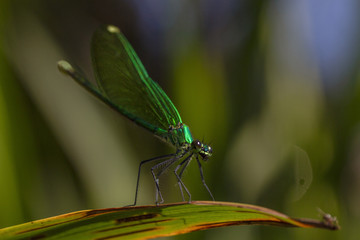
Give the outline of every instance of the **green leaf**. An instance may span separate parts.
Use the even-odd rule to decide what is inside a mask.
[[[328,214],[323,214],[322,221],[310,219],[295,219],[273,210],[253,205],[223,202],[197,201],[189,203],[178,203],[156,206],[143,206],[89,210],[85,210],[39,220],[2,229],[0,229],[0,239],[7,239],[99,239],[148,239],[182,234],[194,231],[205,230],[211,228],[238,225],[251,225],[255,224],[284,226],[289,227],[314,228],[323,228],[333,230],[340,229],[335,218]]]

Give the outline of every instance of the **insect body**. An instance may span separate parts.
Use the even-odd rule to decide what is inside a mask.
[[[182,122],[180,115],[174,105],[159,85],[150,78],[140,60],[131,46],[124,36],[117,27],[109,25],[101,27],[94,33],[91,46],[92,59],[97,85],[92,84],[81,72],[73,67],[67,62],[63,60],[58,62],[58,66],[60,71],[71,77],[88,91],[113,109],[168,143],[176,148],[176,152],[174,153],[142,161],[139,166],[134,203],[136,206],[141,168],[143,164],[150,162],[159,162],[150,169],[153,176],[156,187],[156,205],[164,202],[159,186],[159,177],[171,166],[177,163],[174,172],[184,201],[183,188],[188,196],[188,201],[191,201],[191,195],[182,180],[182,176],[184,171],[192,159],[195,158],[198,164],[203,184],[213,200],[214,198],[205,182],[202,169],[201,160],[207,161],[212,154],[212,148],[198,140],[194,140],[188,126]]]

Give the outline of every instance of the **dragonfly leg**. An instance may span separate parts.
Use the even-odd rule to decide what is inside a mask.
[[[178,181],[178,184],[180,191],[183,203],[184,201],[185,203],[185,200],[183,192],[182,186]]]
[[[202,166],[199,159],[198,158],[197,156],[196,158],[199,168],[202,182],[204,186],[207,190],[211,197],[214,202],[215,200],[211,192],[206,183],[203,175],[203,171]]]
[[[151,168],[151,170],[154,180],[156,187],[156,205],[162,204],[164,202],[160,189],[159,182],[159,178],[172,164],[178,160],[178,158],[177,154],[173,154],[172,157],[157,164]],[[156,174],[155,171],[157,169],[160,168],[160,169]],[[159,200],[159,195],[160,197],[160,203]]]
[[[174,171],[174,173],[178,180],[178,183],[182,197],[183,201],[185,201],[183,193],[182,187],[184,188],[189,198],[188,197],[188,202],[191,202],[191,195],[189,191],[183,182],[181,178],[184,171],[186,167],[187,167],[191,160],[191,158],[193,154],[192,153],[184,159],[180,164],[178,164]],[[180,168],[181,168],[182,168],[179,175],[177,172]]]
[[[189,162],[188,160],[184,166],[183,165],[180,171],[179,178],[182,179],[182,175],[183,175],[185,169],[186,169],[190,162],[190,159]],[[183,195],[182,186],[179,181],[178,183],[181,193],[183,200],[184,202],[185,200]],[[189,201],[190,203],[190,198]]]
[[[156,187],[156,193],[155,200],[157,207],[160,204],[162,204],[164,201],[160,190],[159,183],[159,179],[156,175],[153,168],[152,167],[151,172],[153,176]],[[160,197],[160,202],[159,201],[159,195]]]
[[[140,176],[141,170],[142,165],[149,162],[154,161],[156,161],[162,159],[176,156],[176,154],[167,154],[169,155],[165,155],[163,156],[157,157],[142,161],[139,166],[138,171],[137,181],[136,186],[135,196],[134,203],[131,205],[127,205],[130,206],[135,206],[137,202],[138,191],[139,187]]]
[[[177,182],[180,190],[181,196],[183,201],[185,202],[185,198],[184,197],[182,183],[181,185],[180,181]],[[174,172],[178,179],[177,172],[179,168],[180,168],[181,164],[179,164],[174,171]],[[180,180],[181,178],[181,176],[180,176],[183,170],[183,169],[179,172],[181,172],[179,176]],[[187,165],[186,163],[185,166]]]

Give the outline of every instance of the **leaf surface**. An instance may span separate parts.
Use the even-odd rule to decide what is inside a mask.
[[[251,225],[255,224],[291,227],[314,228],[323,228],[333,230],[339,229],[336,219],[328,214],[324,215],[323,220],[303,219],[292,218],[273,210],[253,205],[225,202],[195,201],[190,203],[178,203],[156,206],[142,206],[87,210],[70,213],[26,223],[2,229],[0,229],[0,239],[95,239],[99,240],[112,239],[148,239],[182,234],[194,231],[205,230],[211,228],[238,225]]]

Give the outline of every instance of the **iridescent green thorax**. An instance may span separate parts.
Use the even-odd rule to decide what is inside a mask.
[[[179,147],[185,144],[190,144],[193,142],[193,138],[189,128],[186,124],[181,123],[177,123],[179,124],[175,126],[169,126],[169,128],[165,138],[167,142],[177,147]]]

